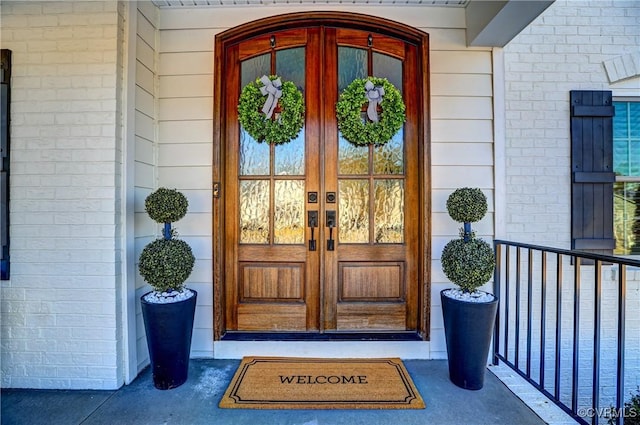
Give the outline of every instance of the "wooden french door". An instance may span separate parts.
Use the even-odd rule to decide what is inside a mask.
[[[227,46],[217,59],[224,61],[221,138],[222,198],[219,214],[224,217],[220,238],[221,276],[225,331],[278,332],[394,332],[419,331],[424,299],[421,238],[424,195],[420,173],[422,150],[419,145],[423,93],[420,51],[417,45],[393,36],[358,29],[318,24],[257,34]],[[338,131],[335,107],[340,92],[354,79],[368,76],[385,77],[401,91],[406,105],[406,123],[390,142],[380,147],[358,147],[343,139]],[[296,84],[304,95],[306,112],[305,124],[297,139],[281,146],[258,143],[242,129],[237,120],[237,105],[241,87],[262,76],[275,74]]]

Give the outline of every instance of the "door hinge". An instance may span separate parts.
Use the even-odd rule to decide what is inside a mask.
[[[220,198],[220,191],[221,191],[219,182],[214,182],[213,185],[213,197],[216,198]]]

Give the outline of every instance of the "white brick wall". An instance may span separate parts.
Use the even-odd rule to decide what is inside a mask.
[[[637,53],[640,45],[640,9],[637,2],[613,0],[606,1],[574,0],[558,0],[504,48],[506,91],[506,195],[506,234],[497,236],[512,240],[570,248],[570,181],[569,90],[613,90],[614,95],[634,94],[628,90],[621,91],[617,85],[610,85],[603,62],[625,54]],[[635,95],[640,96],[640,79],[636,79]]]
[[[640,4],[636,1],[620,1],[558,0],[504,48],[506,96],[506,180],[502,188],[506,194],[506,233],[496,236],[504,239],[566,248],[570,247],[571,227],[569,90],[612,90],[614,96],[640,96],[640,78],[636,77],[620,82],[610,82],[604,65],[616,57],[638,54],[640,43]],[[640,324],[637,319],[639,278],[640,273],[630,271],[628,287],[626,365],[627,369],[626,394],[637,387],[640,374]],[[616,335],[615,308],[616,286],[605,272],[603,316],[606,322],[603,328],[603,336]],[[603,391],[601,399],[603,403],[611,403],[611,371],[615,355],[609,338],[603,344]],[[585,389],[590,378],[590,345],[592,337],[587,331],[581,342],[581,381]],[[571,315],[569,311],[562,319],[565,344],[571,344]],[[585,306],[583,320],[593,322],[593,294],[583,299]],[[580,395],[581,406],[587,406],[591,395],[582,391]],[[562,393],[566,395],[570,381],[564,380]],[[587,293],[591,280],[584,278],[583,287]],[[570,365],[570,359],[564,359],[564,368]],[[570,267],[564,275],[572,276]]]
[[[1,47],[13,50],[11,150],[11,281],[1,283],[2,387],[115,389],[122,384],[119,339],[120,233],[121,125],[119,103],[122,86],[119,24],[123,18],[115,1],[84,2],[2,2]]]

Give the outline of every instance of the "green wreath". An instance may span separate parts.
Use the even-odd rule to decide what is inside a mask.
[[[239,100],[238,109],[238,119],[245,131],[254,139],[259,142],[265,141],[270,144],[283,144],[295,139],[304,125],[304,107],[303,96],[300,90],[291,81],[283,81],[276,75],[261,77],[243,87]]]
[[[405,106],[400,93],[386,78],[369,77],[365,79],[356,79],[346,87],[340,96],[336,106],[336,111],[339,129],[345,139],[354,144],[360,146],[374,145],[379,146],[386,144],[402,127],[405,120]],[[368,103],[367,119],[362,118],[362,107]],[[372,112],[377,109],[378,104],[381,109],[379,117]]]

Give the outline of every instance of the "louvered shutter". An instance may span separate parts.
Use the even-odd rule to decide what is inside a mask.
[[[610,255],[615,247],[615,240],[613,232],[613,184],[615,180],[613,169],[613,122],[614,110],[611,91],[570,91],[571,109],[571,124],[572,208],[572,249],[582,250]]]

